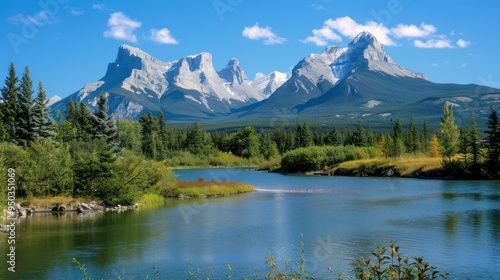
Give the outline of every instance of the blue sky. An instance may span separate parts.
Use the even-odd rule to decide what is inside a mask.
[[[118,47],[122,44],[128,44],[139,48],[164,61],[175,60],[185,56],[202,52],[212,52],[214,65],[220,71],[232,57],[237,57],[251,80],[261,73],[266,74],[275,70],[287,72],[301,59],[311,53],[321,53],[327,45],[346,46],[359,31],[371,31],[385,46],[386,50],[398,64],[415,71],[427,74],[430,81],[439,82],[484,84],[500,88],[500,37],[499,20],[500,4],[496,1],[441,1],[389,0],[377,1],[299,0],[293,1],[233,0],[133,1],[86,1],[56,0],[22,1],[18,0],[3,3],[0,16],[2,26],[0,40],[0,78],[5,79],[10,61],[14,62],[20,77],[26,64],[30,67],[33,80],[43,80],[49,96],[57,95],[64,97],[103,77],[108,63],[115,60]]]

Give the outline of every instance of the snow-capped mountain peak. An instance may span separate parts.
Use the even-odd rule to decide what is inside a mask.
[[[274,71],[264,76],[251,82],[251,84],[255,89],[261,93],[266,97],[268,97],[277,89],[287,81],[289,77],[286,73],[283,73],[278,71]]]

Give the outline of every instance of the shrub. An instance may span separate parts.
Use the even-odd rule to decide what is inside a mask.
[[[378,156],[378,150],[373,147],[336,146],[312,146],[314,147],[301,148],[295,149],[284,154],[281,163],[282,171],[287,173],[294,172],[304,172],[321,170],[339,163],[357,159],[374,158]]]

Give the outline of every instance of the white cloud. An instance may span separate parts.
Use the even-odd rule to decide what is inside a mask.
[[[264,44],[269,45],[278,44],[282,44],[286,42],[286,39],[281,37],[273,32],[272,32],[270,27],[260,27],[257,22],[254,26],[250,27],[245,27],[242,33],[244,37],[245,37],[252,40],[259,40],[263,39],[264,40]]]
[[[93,3],[92,8],[96,10],[103,11],[107,10],[106,6],[103,4],[94,4]]]
[[[261,72],[257,72],[255,75],[254,81],[258,80],[265,77],[266,76],[265,74]]]
[[[166,28],[161,28],[163,29],[151,29],[150,31],[150,35],[149,39],[152,41],[162,44],[178,44],[178,41],[171,35],[170,30]]]
[[[33,24],[37,26],[42,26],[59,22],[58,18],[53,16],[49,16],[44,10],[42,10],[32,16],[27,16],[23,14],[20,13],[14,16],[7,18],[7,22],[13,25],[28,25]]]
[[[311,32],[314,34],[301,41],[304,43],[313,43],[319,46],[324,46],[331,42],[338,42],[343,40],[336,32],[340,33],[343,36],[353,39],[355,36],[364,31],[368,31],[376,37],[378,41],[387,46],[393,46],[397,44],[389,37],[390,33],[390,30],[382,24],[370,21],[363,25],[358,23],[348,16],[334,19],[329,19],[325,21],[321,29],[315,29]]]
[[[462,39],[459,39],[456,43],[458,47],[463,48],[467,48],[471,43],[470,41],[466,41]]]
[[[394,28],[391,29],[392,34],[396,37],[399,38],[405,37],[408,38],[417,38],[426,37],[430,35],[435,33],[438,29],[434,26],[429,24],[422,23],[419,27],[415,25],[409,25],[399,24]]]
[[[313,32],[313,36],[310,36],[303,40],[301,41],[304,43],[312,43],[318,46],[324,46],[328,45],[328,42],[331,41],[339,42],[342,41],[342,38],[328,27],[324,26],[323,28],[319,29],[315,29],[311,32]]]
[[[312,4],[308,7],[312,7],[310,8],[320,11],[327,11],[329,10],[322,5],[320,4]]]
[[[133,42],[137,42],[137,37],[133,32],[143,24],[139,21],[135,21],[131,19],[122,12],[116,12],[112,13],[108,21],[108,29],[103,33],[104,37],[111,38]]]
[[[63,8],[66,9],[70,14],[75,16],[79,16],[83,15],[85,11],[77,8],[72,7],[67,5]]]
[[[440,49],[447,48],[453,48],[453,46],[450,40],[448,39],[430,39],[426,41],[416,40],[414,42],[414,46],[418,48],[436,48]]]
[[[463,68],[466,68],[468,66],[466,65],[468,64],[465,63],[461,64],[462,69]]]
[[[440,65],[437,63],[432,63],[432,67],[437,67]]]
[[[351,18],[346,16],[347,17],[338,18],[334,20],[330,19],[326,20],[324,25],[334,30],[351,39],[355,37],[360,33],[365,31],[369,32],[375,36],[379,42],[386,46],[393,46],[397,44],[389,37],[391,31],[381,23],[377,23],[373,21],[369,21],[364,25],[358,23]]]

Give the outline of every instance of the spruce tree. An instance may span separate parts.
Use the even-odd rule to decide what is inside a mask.
[[[359,121],[357,125],[356,129],[353,133],[351,137],[352,140],[351,141],[354,146],[361,147],[366,146],[366,138],[365,136],[363,127],[360,121]]]
[[[141,116],[139,120],[141,127],[141,138],[142,154],[149,158],[157,159],[158,150],[157,149],[157,144],[158,138],[157,134],[159,129],[158,126],[158,119],[151,114]]]
[[[27,145],[32,142],[35,138],[35,128],[33,122],[33,115],[32,111],[33,103],[33,83],[30,74],[29,66],[25,66],[25,71],[22,77],[20,84],[18,99],[19,108],[17,118],[19,126],[16,132],[17,136],[17,140],[19,144]]]
[[[326,137],[325,141],[327,145],[336,146],[341,145],[342,143],[339,132],[336,127],[337,126],[333,126],[331,131],[330,131]]]
[[[479,130],[477,125],[475,116],[473,116],[472,119],[472,128],[470,132],[470,151],[472,158],[472,163],[471,170],[473,174],[478,175],[479,175],[480,169],[479,163],[481,159],[482,155],[481,149],[480,145]]]
[[[86,105],[82,102],[80,104],[79,102],[79,107],[77,117],[77,121],[76,119],[77,125],[75,126],[77,129],[77,139],[81,141],[89,141],[95,137],[96,130],[93,123],[92,119],[92,115],[90,111]]]
[[[422,140],[421,141],[421,145],[422,151],[427,152],[429,148],[429,143],[430,139],[429,136],[429,132],[427,124],[425,120],[423,122],[422,128],[422,132],[421,136]]]
[[[107,104],[108,100],[107,97],[103,92],[99,97],[97,104],[97,110],[94,114],[93,120],[95,132],[94,137],[97,139],[104,139],[110,147],[116,147],[118,144],[118,134],[116,124],[113,118],[107,114],[108,108]]]
[[[408,147],[409,151],[415,154],[419,151],[419,140],[418,131],[416,126],[413,121],[413,119],[410,120],[409,131],[409,136],[408,134],[409,143]]]
[[[18,83],[19,81],[17,76],[15,67],[12,61],[8,71],[9,73],[5,80],[5,84],[1,91],[2,95],[3,102],[1,107],[2,111],[3,124],[4,128],[7,132],[4,138],[10,142],[17,143],[16,138],[18,126],[17,117],[19,108],[18,107],[18,96],[19,90]]]
[[[468,169],[470,165],[470,149],[471,145],[470,144],[470,130],[468,126],[465,126],[460,129],[460,133],[458,147],[458,152],[462,155],[462,159],[464,168]]]
[[[497,113],[495,108],[493,108],[489,116],[487,126],[488,130],[485,131],[488,144],[487,152],[487,156],[486,163],[488,170],[493,177],[497,177],[500,170],[500,126]]]
[[[162,159],[166,158],[168,152],[169,142],[169,132],[165,116],[162,110],[160,110],[159,121],[159,134],[160,140],[162,144],[160,154],[161,152],[161,157]]]
[[[35,99],[32,111],[33,115],[34,137],[35,139],[42,140],[48,139],[53,136],[54,132],[54,124],[52,119],[50,116],[50,109],[47,105],[47,97],[44,88],[43,84],[40,80],[38,87],[37,95]]]

